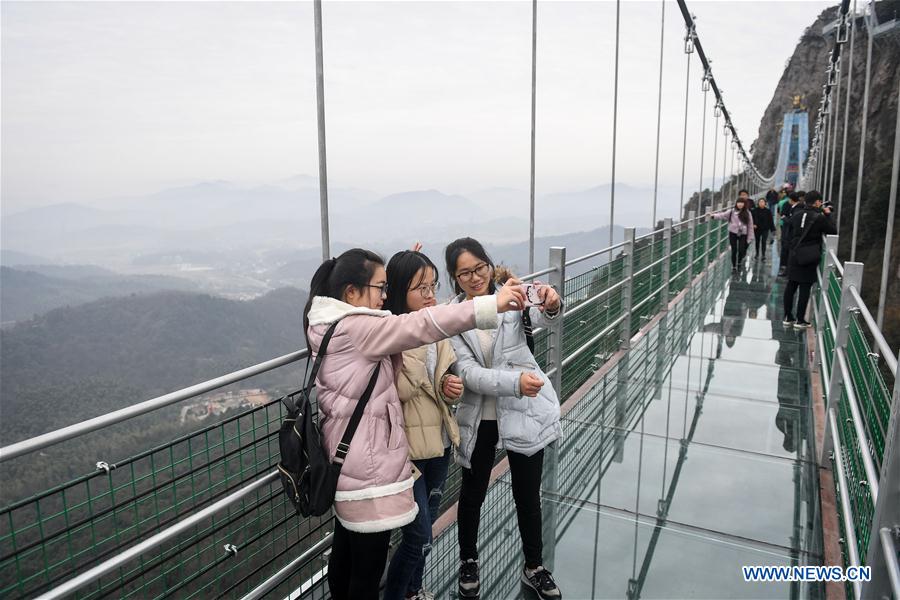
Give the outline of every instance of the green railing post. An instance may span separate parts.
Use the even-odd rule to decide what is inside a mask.
[[[875,506],[865,564],[872,568],[871,581],[862,583],[862,598],[890,598],[892,594],[892,583],[888,573],[887,554],[900,546],[900,366],[894,374],[894,384],[889,423],[885,431],[885,443],[880,472],[879,491]],[[884,537],[892,538],[894,548],[890,548],[891,544],[884,541]]]
[[[834,334],[834,350],[829,365],[830,379],[827,392],[826,416],[832,409],[836,410],[841,398],[841,385],[852,385],[852,382],[842,382],[841,371],[837,366],[835,358],[839,348],[846,350],[849,336],[850,311],[857,307],[849,290],[850,286],[854,286],[860,290],[862,286],[863,264],[856,262],[845,262],[842,281],[841,298],[838,320]],[[826,428],[824,438],[820,464],[825,465],[829,455],[835,444],[839,444],[839,440],[832,440],[830,429]],[[797,315],[798,320],[806,315]]]

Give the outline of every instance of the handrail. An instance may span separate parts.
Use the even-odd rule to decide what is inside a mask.
[[[851,285],[849,291],[873,337],[891,373],[897,373],[898,361],[872,316],[867,306],[861,297],[855,286]]]
[[[844,524],[844,533],[850,565],[858,567],[860,563],[857,541],[852,516],[850,512],[850,500],[840,447],[833,449],[833,460],[837,471],[839,491],[841,499],[841,514]],[[833,439],[840,440],[833,408],[828,414],[828,419]],[[861,597],[861,585],[859,581],[853,581],[853,585],[856,599]]]
[[[611,331],[625,319],[626,315],[621,315],[587,342],[574,351],[562,361],[561,367],[565,367],[573,361],[589,347]]]
[[[580,302],[575,306],[564,313],[569,316],[576,314],[585,307],[610,294],[621,287],[625,284],[625,280],[621,280],[605,289],[597,294]]]
[[[863,465],[871,496],[873,505],[877,499],[879,488],[879,482],[871,452],[866,441],[868,437],[865,431],[857,397],[853,385],[853,381],[843,348],[835,347],[835,354],[840,372],[841,378],[845,383],[843,388],[847,395],[852,418],[852,424],[856,432],[858,448],[863,460]]]
[[[843,266],[836,254],[833,250],[829,249],[828,252],[833,264],[840,275],[843,276],[844,270]]]
[[[600,255],[623,247],[627,244],[626,240],[608,247],[594,251],[580,257],[568,261],[564,264],[567,267]]]
[[[272,471],[248,485],[241,488],[198,512],[179,520],[175,525],[167,528],[79,575],[39,596],[38,600],[52,600],[63,597],[76,591],[95,581],[104,575],[116,569],[145,552],[162,544],[203,521],[208,517],[233,504],[266,485],[277,481],[279,476],[278,471]]]
[[[102,415],[0,448],[0,463],[50,446],[96,430],[101,429],[208,392],[298,361],[308,356],[308,349],[303,349],[212,379]]]
[[[326,548],[331,546],[334,533],[329,533],[321,540],[309,548],[300,555],[291,561],[259,585],[244,596],[240,600],[259,600],[289,577],[298,566],[308,561]]]
[[[898,551],[893,539],[892,532],[888,527],[880,528],[879,535],[885,557],[885,561],[894,597],[900,599],[900,565],[897,558]]]

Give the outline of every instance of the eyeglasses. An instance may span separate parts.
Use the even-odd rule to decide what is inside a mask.
[[[482,263],[471,270],[458,272],[455,277],[461,281],[471,281],[474,275],[476,275],[481,278],[486,276],[491,266],[486,263]]]
[[[440,288],[440,282],[435,282],[434,284],[428,285],[421,285],[415,288],[411,288],[410,291],[416,291],[424,298],[435,297],[437,292]]]
[[[372,288],[380,290],[380,294],[382,298],[387,299],[388,285],[389,284],[385,283],[384,284],[378,285],[364,284],[364,287]]]

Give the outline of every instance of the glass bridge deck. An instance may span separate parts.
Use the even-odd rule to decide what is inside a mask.
[[[743,274],[734,277],[725,263],[714,268],[644,335],[615,367],[587,383],[574,406],[564,406],[564,439],[546,462],[543,490],[545,560],[567,598],[773,598],[822,597],[820,584],[746,583],[740,568],[745,565],[822,565],[822,537],[806,339],[805,334],[783,326],[778,316],[783,284],[776,280],[777,263],[752,261]],[[522,558],[508,471],[492,485],[483,509],[480,545],[483,598],[531,598],[518,579]],[[425,582],[438,598],[455,598],[458,555],[455,524],[436,540]]]

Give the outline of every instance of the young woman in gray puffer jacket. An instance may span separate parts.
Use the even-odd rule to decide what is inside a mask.
[[[550,572],[543,567],[540,484],[542,476],[544,447],[561,437],[560,404],[556,393],[527,346],[522,313],[499,317],[495,330],[476,329],[450,338],[457,357],[456,370],[463,382],[464,390],[457,409],[460,443],[456,458],[463,470],[458,508],[458,529],[460,553],[459,594],[462,598],[479,597],[480,583],[477,543],[481,507],[486,496],[497,447],[506,449],[525,561],[520,578],[542,598],[558,600],[561,594]],[[445,256],[448,273],[458,295],[453,303],[495,293],[494,265],[481,244],[472,238],[462,238],[448,245]],[[547,320],[559,318],[562,306],[558,293],[549,286],[542,286],[539,292],[542,305],[528,310],[534,327]],[[506,286],[520,283],[511,279]]]

